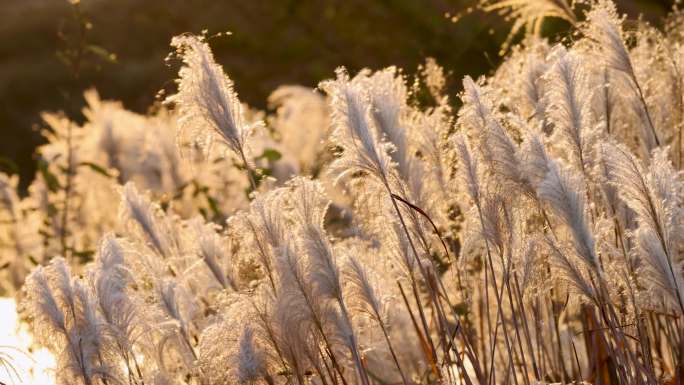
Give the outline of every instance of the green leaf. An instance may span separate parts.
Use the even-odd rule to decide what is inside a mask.
[[[41,265],[40,264],[32,255],[28,255],[28,258],[31,263],[35,266]]]
[[[116,63],[117,59],[117,55],[108,51],[104,48],[100,46],[92,44],[89,45],[85,48],[90,52],[94,54],[99,57],[105,61],[113,63]]]
[[[109,178],[113,177],[105,168],[95,163],[89,162],[83,162],[79,163],[79,166],[86,166],[90,168],[94,171],[100,174]]]
[[[38,160],[38,169],[40,173],[45,181],[50,192],[54,192],[60,190],[61,186],[57,178],[48,168],[48,163],[44,160]]]
[[[468,314],[469,312],[468,305],[465,303],[459,303],[452,306],[453,309],[456,314],[464,316]]]
[[[264,159],[265,159],[271,162],[274,162],[278,160],[282,157],[282,154],[278,151],[272,148],[268,148],[264,150],[264,152],[257,158]]]
[[[19,168],[17,164],[12,160],[8,158],[4,157],[0,157],[0,170],[2,170],[9,174],[15,174],[19,173]]]
[[[53,203],[48,203],[47,208],[47,210],[48,216],[52,216],[57,215],[58,211],[58,210],[55,204]],[[47,223],[45,224],[49,226],[49,223]],[[49,222],[49,220],[46,220],[46,222]]]
[[[93,255],[94,257],[95,252],[94,250],[86,249],[84,250],[72,250],[72,255],[77,258],[78,258],[81,264],[85,264],[93,260]]]
[[[205,193],[206,198],[210,208],[212,211],[215,217],[220,217],[221,215],[220,209],[219,209],[217,201],[211,196],[207,193]]]

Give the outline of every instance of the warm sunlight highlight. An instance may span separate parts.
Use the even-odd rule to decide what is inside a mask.
[[[0,367],[0,382],[8,385],[12,384],[35,385],[47,385],[54,384],[52,373],[56,364],[53,356],[46,348],[35,348],[31,351],[32,337],[25,323],[20,323],[17,312],[16,303],[13,298],[0,298],[0,359],[7,360]]]
[[[0,291],[21,301],[3,300],[0,357],[9,361],[3,382],[49,384],[49,373],[57,385],[668,385],[684,383],[684,12],[675,11],[663,29],[642,23],[627,27],[611,0],[595,0],[576,9],[565,0],[532,0],[582,17],[566,40],[530,36],[508,52],[502,65],[486,76],[458,78],[462,93],[445,89],[451,72],[428,59],[415,75],[394,66],[374,70],[339,67],[315,88],[282,85],[271,94],[264,112],[247,105],[238,93],[239,86],[216,60],[209,35],[183,34],[174,38],[169,63],[178,67],[177,90],[145,114],[126,110],[121,102],[102,100],[95,90],[86,91],[82,120],[58,113],[43,113],[45,143],[37,149],[38,173],[25,189],[16,176],[0,173],[0,258]],[[530,5],[516,13],[536,21],[541,15]],[[495,4],[525,3],[531,0],[505,0]],[[47,348],[29,354],[32,344]]]

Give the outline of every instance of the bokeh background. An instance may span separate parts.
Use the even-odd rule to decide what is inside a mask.
[[[459,81],[466,73],[475,76],[491,71],[499,61],[499,48],[507,36],[509,25],[498,16],[478,11],[467,13],[477,0],[165,0],[81,0],[77,6],[66,0],[0,0],[0,171],[20,174],[22,187],[27,185],[35,172],[34,150],[42,141],[40,111],[63,111],[76,121],[81,120],[82,91],[94,86],[103,98],[121,100],[126,107],[142,113],[151,107],[159,90],[172,90],[178,66],[165,63],[171,37],[184,32],[200,33],[206,29],[210,35],[225,31],[233,32],[230,36],[211,38],[210,43],[217,59],[235,82],[240,98],[254,107],[265,109],[268,94],[280,84],[300,84],[313,87],[321,80],[331,77],[335,68],[344,64],[352,73],[364,67],[376,69],[395,64],[411,74],[428,57],[434,57],[450,74],[450,91],[457,92]],[[620,10],[633,18],[640,16],[656,24],[673,3],[665,0],[617,0]],[[545,34],[560,37],[567,27],[563,22],[545,23]],[[451,22],[450,15],[466,14],[456,22]]]

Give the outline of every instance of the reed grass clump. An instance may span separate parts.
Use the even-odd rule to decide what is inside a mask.
[[[684,176],[682,172],[682,129],[684,125],[684,30],[681,11],[674,10],[662,31],[641,22],[628,36],[612,3],[600,0],[576,9],[562,1],[496,2],[491,9],[511,9],[519,24],[538,33],[540,17],[557,16],[572,22],[576,39],[562,44],[531,35],[508,53],[504,64],[487,78],[465,78],[459,104],[443,93],[444,71],[430,59],[411,84],[408,75],[395,67],[351,74],[342,67],[316,89],[281,87],[269,99],[275,108],[271,114],[253,110],[239,101],[235,85],[214,59],[204,38],[185,34],[172,40],[181,64],[178,90],[157,113],[141,116],[86,92],[88,122],[80,127],[57,115],[46,115],[48,144],[40,148],[41,168],[25,199],[18,197],[15,178],[0,176],[2,254],[11,256],[4,270],[6,291],[22,288],[24,313],[39,340],[59,358],[56,376],[59,384],[319,384],[323,385],[420,384],[672,384],[684,382]],[[429,102],[417,102],[420,89],[430,92]],[[71,200],[66,221],[57,216]],[[68,145],[63,133],[71,125]],[[72,148],[74,157],[59,156]],[[65,200],[66,177],[71,187]]]

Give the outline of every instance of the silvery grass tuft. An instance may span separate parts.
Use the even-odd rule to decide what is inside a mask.
[[[247,138],[254,125],[247,122],[244,114],[243,107],[234,88],[233,82],[224,72],[222,67],[215,62],[212,52],[202,36],[182,35],[173,38],[171,44],[182,59],[183,67],[179,70],[178,93],[167,98],[167,102],[177,104],[179,115],[178,124],[181,129],[190,131],[190,135],[195,136],[203,146],[210,146],[212,136],[218,136],[225,145],[243,162],[243,166],[251,169],[252,164],[247,155]],[[254,181],[250,180],[255,188]]]
[[[675,384],[684,380],[684,237],[684,178],[681,155],[684,122],[681,48],[684,43],[683,13],[675,8],[663,31],[639,22],[628,34],[612,2],[572,4],[561,1],[496,1],[490,9],[505,10],[532,34],[508,52],[501,66],[486,78],[464,77],[460,95],[445,95],[445,71],[429,58],[414,77],[395,67],[352,74],[340,68],[315,90],[290,85],[271,94],[272,112],[255,112],[239,102],[233,84],[214,59],[206,39],[186,34],[171,41],[181,60],[177,93],[154,115],[137,115],[88,91],[84,125],[73,124],[69,142],[65,137],[66,117],[46,115],[48,143],[40,149],[41,171],[22,199],[15,178],[0,176],[0,248],[7,268],[0,271],[10,291],[23,285],[20,296],[38,343],[50,348],[59,361],[55,376],[59,384],[318,384],[322,385],[439,384]],[[559,42],[535,36],[546,16],[571,20],[575,38]],[[63,218],[65,151],[75,148],[69,213]],[[268,171],[272,178],[256,186],[256,170]],[[269,130],[252,130],[256,120],[262,120]],[[67,258],[60,257],[63,243],[70,246]]]

